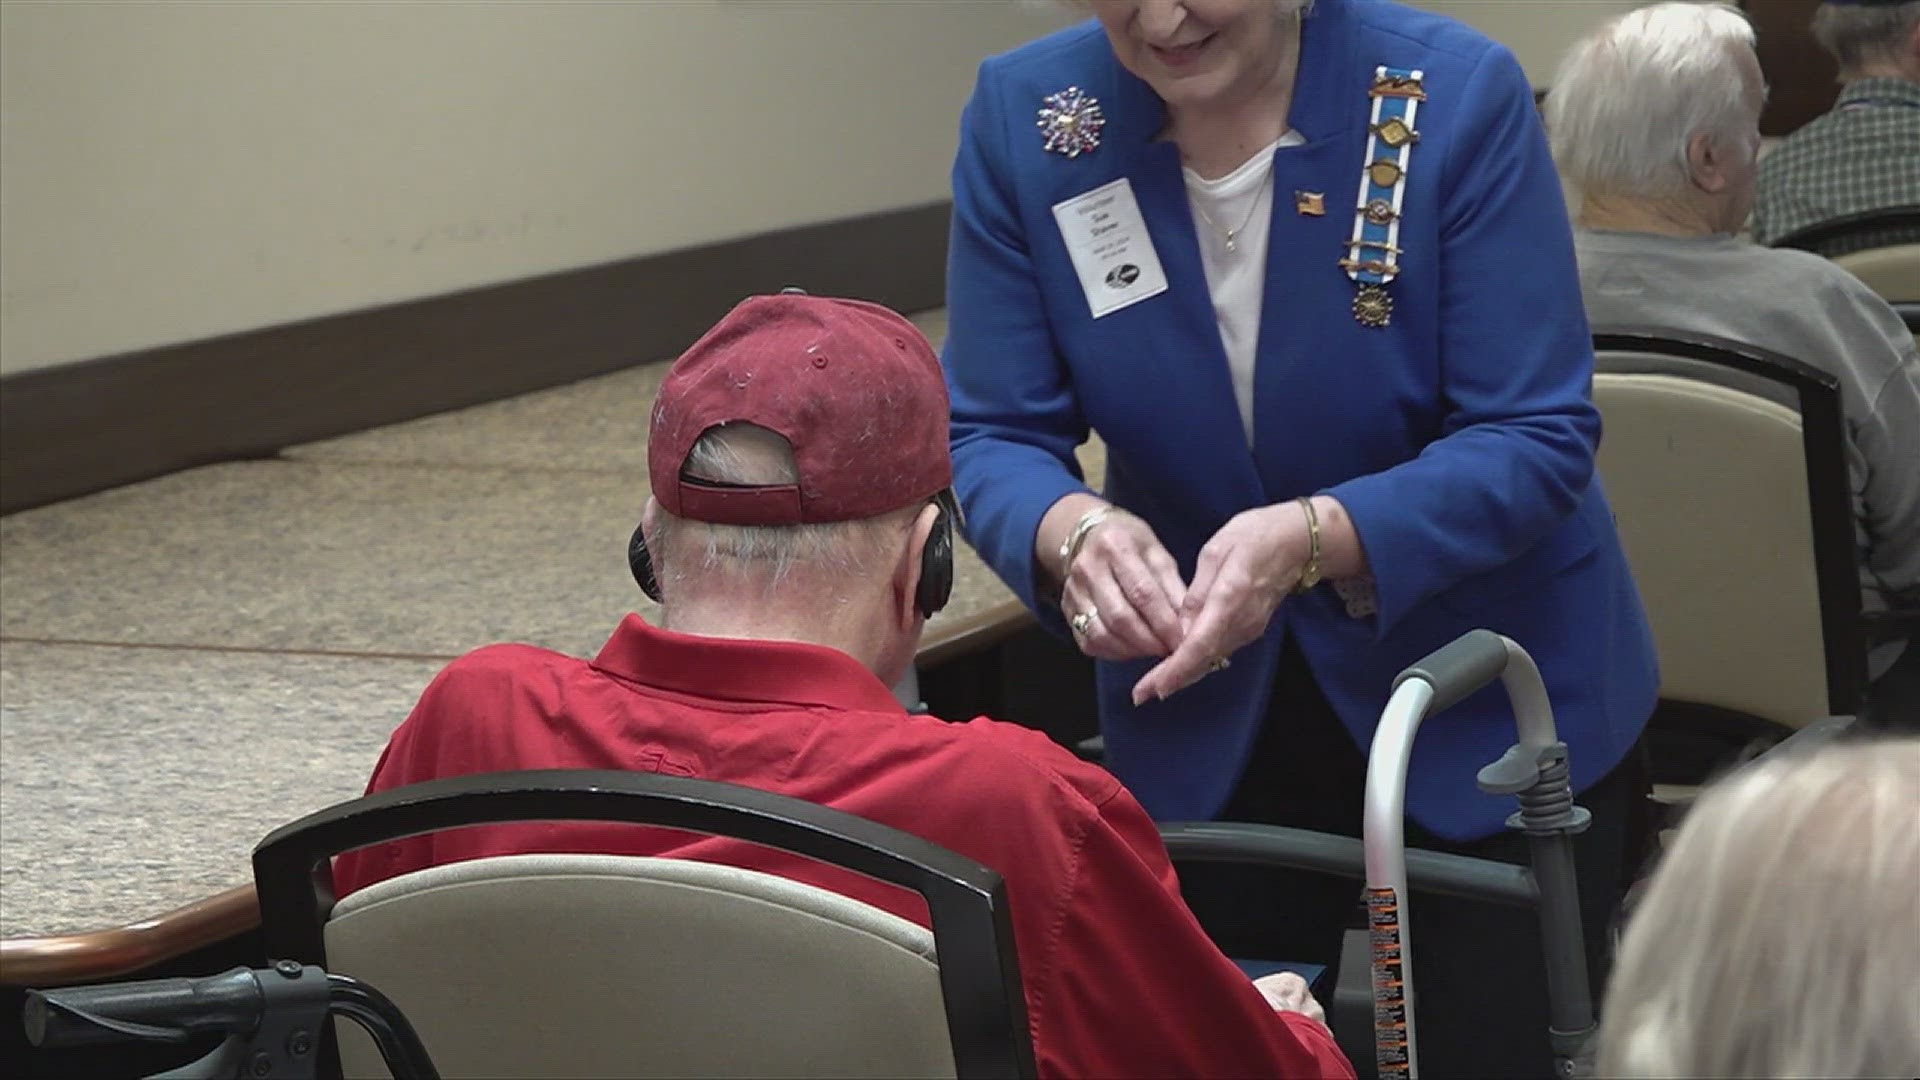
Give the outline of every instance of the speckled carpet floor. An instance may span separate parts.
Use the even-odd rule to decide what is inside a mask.
[[[0,519],[0,937],[94,930],[159,913],[249,880],[248,852],[272,827],[359,793],[389,733],[444,661],[479,645],[511,639],[590,656],[626,610],[650,610],[625,569],[624,545],[647,494],[644,455],[647,419],[665,364],[654,364],[530,395],[288,450],[277,460],[215,465]],[[947,621],[1005,602],[1011,594],[967,551]],[[944,311],[915,319],[937,344],[944,336]]]

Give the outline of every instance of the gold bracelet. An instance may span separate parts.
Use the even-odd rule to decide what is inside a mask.
[[[1079,518],[1060,548],[1060,578],[1063,585],[1066,581],[1073,561],[1088,534],[1108,516],[1114,508],[1110,505],[1102,505],[1087,512]]]
[[[1322,549],[1317,513],[1309,497],[1299,497],[1297,501],[1303,509],[1309,533],[1309,554],[1300,578],[1292,590],[1295,594],[1307,592],[1319,584],[1322,579],[1320,565]]]

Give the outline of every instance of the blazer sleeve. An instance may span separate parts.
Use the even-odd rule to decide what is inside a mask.
[[[1411,461],[1328,489],[1348,510],[1368,557],[1378,592],[1377,626],[1382,635],[1424,598],[1514,560],[1553,531],[1580,506],[1592,479],[1601,421],[1590,399],[1593,358],[1566,208],[1529,83],[1510,51],[1493,45],[1479,61],[1457,106],[1460,132],[1441,164],[1442,201],[1438,357],[1444,417],[1442,434]]]
[[[1022,218],[1013,193],[1006,125],[997,108],[991,60],[981,68],[975,91],[963,114],[960,145],[951,181],[954,195],[947,277],[949,332],[943,357],[952,403],[952,449],[956,491],[966,517],[965,532],[977,551],[1028,607],[1059,632],[1065,629],[1050,598],[1038,597],[1034,547],[1038,524],[1048,508],[1067,494],[1089,490],[1073,452],[1089,435],[1068,370],[1055,347]]]

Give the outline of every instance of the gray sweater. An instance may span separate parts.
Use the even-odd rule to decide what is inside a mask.
[[[1920,361],[1913,336],[1890,306],[1852,276],[1824,258],[1797,250],[1769,249],[1732,237],[1683,238],[1642,233],[1581,231],[1576,238],[1584,298],[1590,321],[1596,325],[1640,325],[1709,334],[1775,351],[1837,376],[1850,440],[1849,459],[1865,611],[1920,606]],[[1873,666],[1875,675],[1890,657],[1882,652]]]

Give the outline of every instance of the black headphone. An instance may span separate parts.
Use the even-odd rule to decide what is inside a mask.
[[[950,488],[939,492],[932,500],[939,511],[922,554],[921,574],[915,596],[916,607],[923,617],[930,617],[945,607],[951,597],[954,575],[954,520],[959,514],[958,504]],[[642,592],[656,603],[662,601],[662,594],[645,539],[643,527],[637,526],[630,539],[628,553],[629,567]]]

